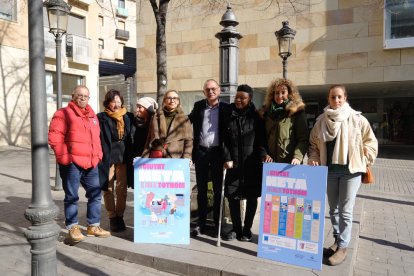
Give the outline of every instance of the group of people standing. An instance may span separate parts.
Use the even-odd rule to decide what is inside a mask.
[[[323,251],[332,266],[344,261],[351,234],[353,204],[361,181],[361,174],[365,172],[367,165],[373,164],[377,154],[377,141],[367,120],[348,105],[345,86],[333,85],[328,91],[328,105],[319,117],[309,136],[304,103],[295,85],[289,79],[276,79],[269,84],[263,106],[258,111],[253,103],[253,89],[247,84],[238,86],[233,103],[228,104],[220,100],[221,88],[215,79],[208,79],[203,86],[204,99],[197,102],[188,116],[182,111],[178,90],[168,90],[163,97],[162,106],[159,110],[156,101],[149,97],[138,98],[136,114],[127,112],[120,91],[108,90],[103,104],[106,110],[96,115],[88,104],[89,90],[84,86],[78,86],[73,90],[72,100],[67,107],[58,110],[53,116],[49,131],[49,143],[55,152],[65,193],[64,205],[65,221],[71,241],[78,242],[84,239],[78,222],[77,209],[79,182],[85,188],[87,200],[87,236],[108,237],[110,232],[100,228],[101,190],[103,194],[105,207],[109,216],[111,232],[124,231],[126,227],[123,217],[126,205],[127,187],[133,187],[133,171],[132,162],[135,157],[178,158],[187,158],[195,167],[197,185],[198,223],[191,231],[192,236],[205,234],[208,209],[208,181],[212,180],[214,197],[213,206],[214,236],[219,232],[219,225],[223,169],[227,170],[224,184],[225,194],[228,199],[233,228],[223,234],[223,240],[251,241],[253,236],[251,229],[261,193],[262,166],[264,162],[275,162],[295,165],[302,164],[307,153],[309,165],[328,165],[328,186],[327,191],[331,219],[334,231],[335,244]],[[246,210],[243,224],[241,218],[240,201],[246,199]]]
[[[229,105],[219,101],[220,88],[216,80],[207,80],[203,88],[206,99],[195,103],[193,110],[189,116],[193,125],[194,137],[193,160],[195,164],[198,193],[197,197],[199,217],[198,225],[191,232],[195,236],[205,233],[207,208],[207,184],[209,171],[213,185],[214,199],[213,205],[215,229],[213,234],[217,235],[219,222],[221,181],[223,168],[227,170],[225,181],[225,194],[228,199],[233,228],[222,236],[224,240],[252,241],[251,229],[257,206],[257,198],[261,196],[262,166],[265,162],[285,163],[295,165],[303,164],[305,155],[309,156],[307,164],[314,166],[322,165],[328,167],[327,191],[329,210],[335,242],[323,252],[329,265],[338,265],[344,261],[351,236],[353,209],[357,192],[361,184],[361,177],[368,166],[373,164],[378,152],[378,143],[367,119],[359,112],[352,109],[347,101],[347,91],[343,85],[332,85],[328,91],[328,104],[318,118],[309,135],[304,103],[294,83],[287,79],[276,79],[270,83],[267,89],[264,105],[258,111],[252,102],[253,89],[246,84],[238,86],[234,101]],[[241,199],[246,199],[246,208],[243,224],[241,217],[240,203]]]
[[[190,116],[194,129],[194,140],[193,159],[195,163],[198,193],[198,203],[199,219],[198,226],[193,229],[192,234],[196,236],[205,232],[205,221],[207,205],[207,178],[209,167],[213,185],[214,197],[213,205],[215,228],[214,234],[218,233],[218,222],[220,206],[223,167],[227,170],[225,181],[225,194],[228,199],[230,212],[233,228],[223,234],[223,239],[229,241],[235,239],[242,241],[252,241],[251,229],[257,208],[257,199],[261,194],[262,163],[267,162],[274,162],[294,164],[301,164],[308,148],[309,138],[304,104],[295,86],[290,80],[278,79],[271,83],[268,87],[264,105],[261,109],[257,110],[253,102],[253,90],[250,86],[245,84],[238,86],[234,101],[229,105],[219,101],[220,88],[216,80],[207,80],[204,85],[204,93],[207,99],[196,102]],[[243,224],[241,218],[240,201],[246,199],[246,209]],[[209,141],[215,141],[210,146]]]
[[[145,148],[150,122],[158,107],[156,101],[149,97],[140,98],[137,102],[135,114],[128,112],[124,106],[124,101],[120,92],[112,89],[107,92],[103,103],[104,111],[96,115],[88,102],[90,97],[88,87],[80,85],[75,87],[72,94],[72,99],[67,106],[56,111],[51,121],[49,129],[49,144],[55,153],[65,194],[64,202],[65,224],[69,233],[68,238],[70,243],[77,243],[85,239],[78,219],[79,183],[83,186],[86,192],[87,201],[87,236],[106,237],[110,236],[110,232],[100,227],[101,211],[101,199],[103,194],[105,208],[108,213],[111,232],[124,231],[126,227],[123,217],[126,208],[127,192],[128,187],[133,188],[134,180],[132,161],[137,156],[141,156]]]

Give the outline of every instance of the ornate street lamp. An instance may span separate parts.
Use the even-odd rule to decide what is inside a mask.
[[[287,60],[290,55],[291,57],[291,43],[295,36],[296,33],[297,32],[289,27],[289,22],[287,21],[283,21],[282,23],[283,27],[279,30],[275,32],[276,37],[277,37],[279,48],[279,55],[282,59],[283,69],[283,78],[286,79],[287,77]]]
[[[62,90],[61,67],[61,53],[62,37],[66,32],[67,28],[68,16],[71,8],[72,7],[62,0],[47,0],[44,4],[47,9],[50,33],[51,33],[55,36],[56,50],[56,66],[57,88],[57,109],[60,109],[62,106]],[[62,183],[59,172],[59,167],[57,163],[56,165],[55,190],[62,190]]]

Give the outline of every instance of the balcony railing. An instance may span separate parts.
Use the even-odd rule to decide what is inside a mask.
[[[120,17],[124,17],[124,18],[128,17],[128,10],[125,8],[118,7],[116,11],[116,15]]]
[[[66,37],[66,55],[69,59],[69,61],[70,61],[82,64],[88,64],[90,63],[91,51],[91,40],[87,38],[79,36],[72,34],[67,34]]]
[[[120,29],[116,29],[115,38],[118,39],[127,41],[129,38],[129,31],[124,30]]]

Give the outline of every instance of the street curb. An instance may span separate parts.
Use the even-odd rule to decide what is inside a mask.
[[[357,198],[355,203],[351,243],[348,249],[348,256],[344,263],[334,267],[323,265],[322,271],[312,270],[260,258],[254,256],[242,257],[233,254],[231,255],[225,253],[226,248],[226,244],[223,244],[224,248],[220,252],[220,248],[216,247],[211,244],[212,239],[200,237],[200,241],[205,243],[205,251],[200,250],[196,247],[176,245],[154,244],[136,244],[128,240],[113,236],[105,239],[97,238],[88,238],[76,245],[76,247],[91,251],[124,261],[134,263],[152,268],[157,270],[180,275],[214,275],[221,276],[256,275],[268,275],[276,273],[279,275],[320,275],[353,276],[353,269],[356,259],[360,226],[363,209],[363,199]],[[332,234],[332,229],[329,219],[329,215],[327,212],[325,223],[325,239],[324,243],[325,247],[330,245],[333,241]],[[62,230],[58,240],[63,241],[67,234],[67,230]],[[227,249],[238,250],[233,248],[236,243],[227,243]],[[201,242],[193,239],[192,242]]]

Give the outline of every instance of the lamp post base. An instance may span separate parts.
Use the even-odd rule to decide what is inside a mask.
[[[26,209],[25,216],[32,224],[24,233],[31,246],[31,252],[32,256],[31,261],[31,267],[32,275],[57,275],[56,240],[61,229],[54,220],[59,212],[58,207],[53,203],[52,205],[45,208],[38,207],[34,207]]]

